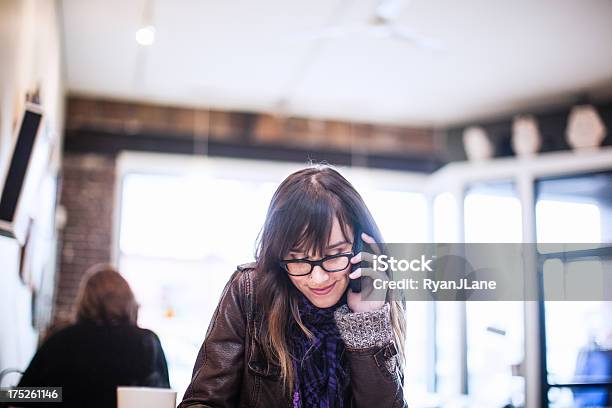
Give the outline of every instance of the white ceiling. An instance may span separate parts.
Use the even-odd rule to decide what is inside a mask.
[[[344,38],[310,41],[288,40],[293,36],[332,24],[354,24],[368,22],[377,4],[377,0],[216,0],[153,0],[153,23],[156,29],[156,42],[149,48],[137,46],[134,33],[143,23],[145,0],[62,0],[68,90],[73,93],[191,106],[278,113],[280,101],[286,100],[284,112],[301,116],[424,126],[442,126],[541,108],[574,100],[582,92],[607,96],[612,88],[612,1],[608,0],[418,0],[406,1],[397,21],[419,33],[439,40],[445,48],[442,52],[426,50],[393,38],[377,38],[358,33]]]

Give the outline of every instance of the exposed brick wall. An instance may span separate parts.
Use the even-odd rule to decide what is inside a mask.
[[[60,202],[66,212],[66,223],[61,236],[60,272],[57,286],[54,319],[55,325],[63,323],[69,319],[81,279],[87,268],[96,263],[111,261],[112,230],[115,183],[115,158],[103,155],[66,153],[63,159],[62,174],[62,188]]]

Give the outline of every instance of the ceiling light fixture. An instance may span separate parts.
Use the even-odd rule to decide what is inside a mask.
[[[135,36],[137,43],[142,46],[150,46],[154,43],[155,39],[155,27],[151,25],[147,25],[137,30]]]
[[[140,23],[140,28],[136,31],[135,36],[136,41],[140,46],[147,47],[152,45],[155,41],[156,29],[155,29],[153,16],[154,12],[154,0],[145,0],[143,7],[142,15]]]

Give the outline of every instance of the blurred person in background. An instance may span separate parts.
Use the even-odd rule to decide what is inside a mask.
[[[381,251],[383,237],[361,196],[343,176],[330,166],[319,165],[300,170],[288,176],[277,189],[270,204],[258,246],[256,262],[239,266],[225,287],[196,360],[191,382],[179,408],[280,407],[308,408],[371,407],[405,407],[403,380],[405,327],[403,302],[389,301],[389,293],[380,300],[364,300],[373,290],[373,279],[364,277],[362,293],[349,291],[349,280],[361,278],[361,268],[351,272],[351,266]],[[354,239],[362,239],[369,252],[353,250]],[[354,236],[359,229],[365,233]]]
[[[79,289],[74,323],[50,335],[39,348],[21,379],[18,387],[63,387],[63,403],[48,404],[54,407],[116,407],[116,386],[140,386],[169,388],[168,368],[161,344],[156,334],[151,331],[137,326],[138,304],[128,282],[112,267],[100,264],[94,266],[87,271]],[[41,406],[33,402],[31,406]]]

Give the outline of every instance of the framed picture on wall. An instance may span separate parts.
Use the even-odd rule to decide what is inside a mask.
[[[40,135],[43,121],[43,112],[39,105],[27,103],[16,128],[12,146],[0,174],[0,234],[15,238],[22,246],[25,242],[29,224],[29,212],[41,178],[48,160],[48,153],[49,141]]]

